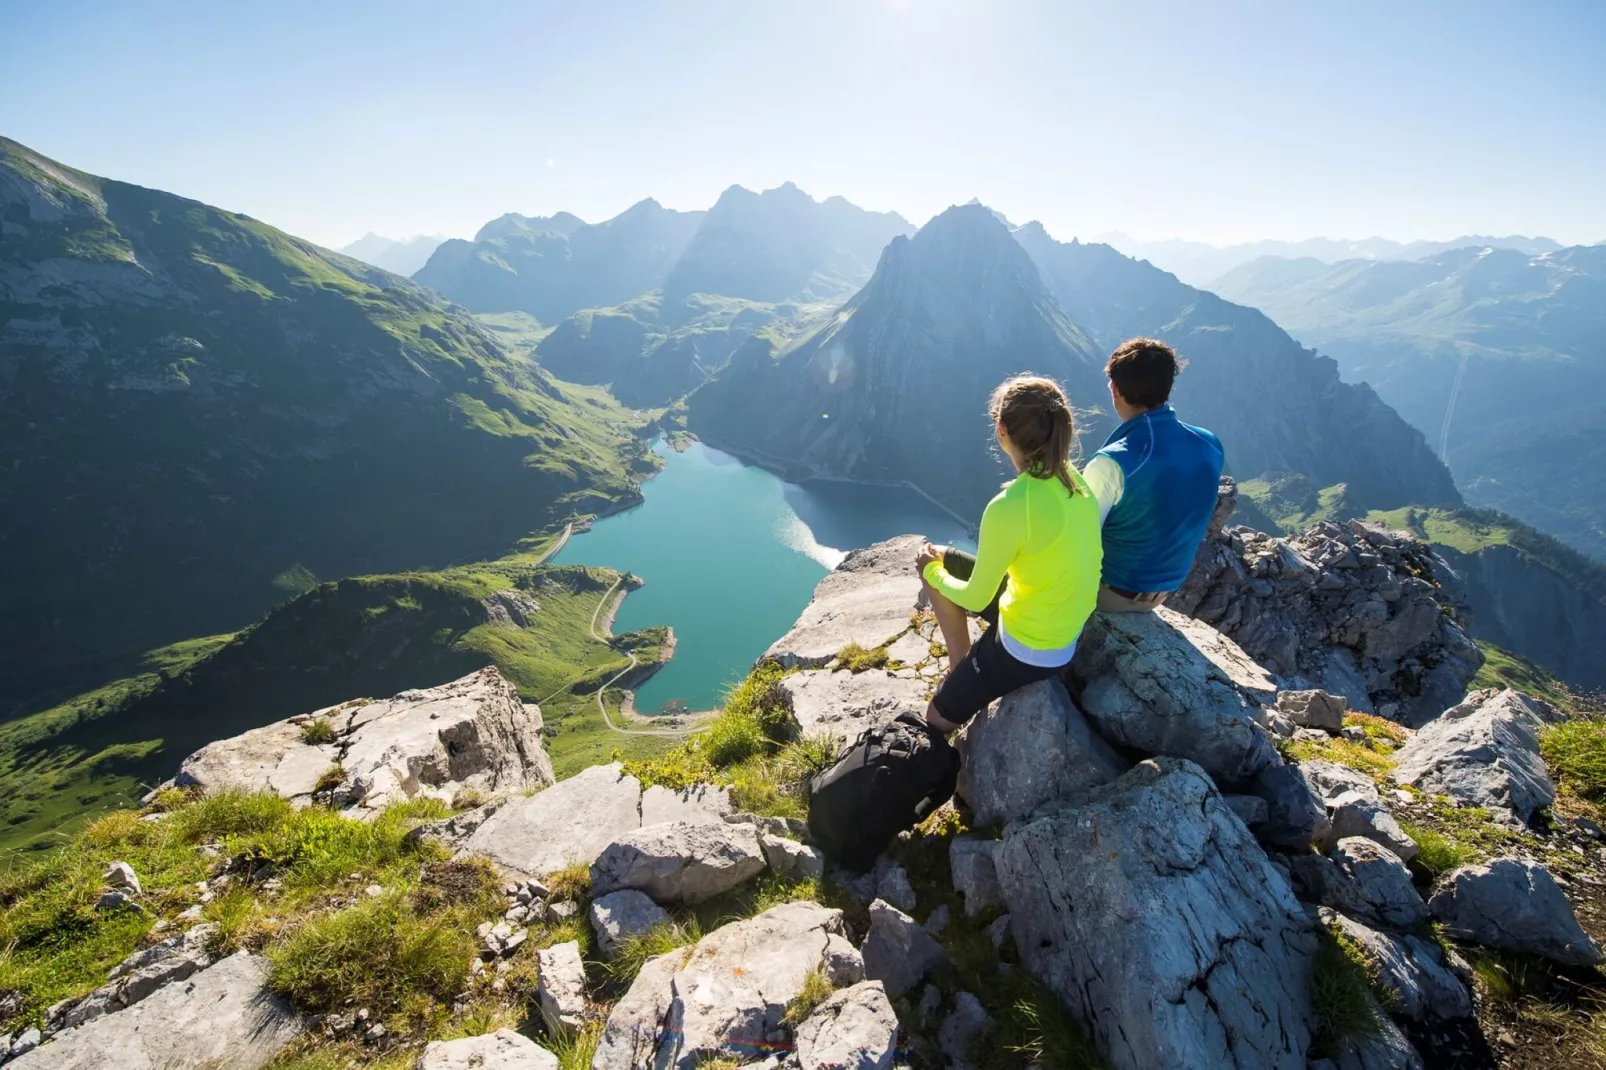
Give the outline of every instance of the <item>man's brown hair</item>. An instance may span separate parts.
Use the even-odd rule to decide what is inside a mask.
[[[1105,372],[1127,404],[1144,409],[1153,409],[1169,400],[1175,377],[1186,365],[1171,346],[1154,338],[1139,337],[1125,341],[1115,349],[1107,361]]]

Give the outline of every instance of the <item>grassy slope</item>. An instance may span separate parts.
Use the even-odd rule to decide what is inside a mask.
[[[353,578],[322,585],[287,602],[249,630],[153,651],[138,673],[0,726],[0,847],[47,847],[93,812],[129,804],[151,784],[172,774],[183,757],[205,742],[360,695],[385,696],[407,688],[440,684],[488,663],[495,663],[528,701],[542,703],[550,751],[561,774],[607,759],[617,747],[625,756],[649,755],[661,746],[646,738],[609,733],[596,707],[596,686],[629,665],[625,654],[589,637],[592,614],[617,577],[603,568],[535,566],[530,555],[448,570]],[[541,605],[527,628],[487,624],[481,598],[510,587],[526,593]],[[616,638],[650,663],[665,635],[657,628]]]

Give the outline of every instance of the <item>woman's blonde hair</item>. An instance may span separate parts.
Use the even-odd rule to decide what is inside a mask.
[[[1021,375],[1006,380],[991,394],[989,413],[1004,429],[1011,443],[1020,454],[1024,472],[1038,478],[1056,478],[1074,495],[1078,490],[1069,470],[1070,456],[1076,434],[1074,413],[1062,388],[1054,380],[1039,376]]]

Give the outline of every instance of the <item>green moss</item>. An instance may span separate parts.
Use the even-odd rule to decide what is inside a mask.
[[[1300,740],[1281,743],[1278,748],[1287,756],[1301,762],[1316,760],[1331,761],[1366,774],[1378,780],[1385,778],[1397,764],[1387,754],[1384,748],[1370,739],[1363,743],[1342,739]]]
[[[884,647],[867,650],[856,643],[851,642],[838,652],[837,659],[843,668],[854,673],[864,672],[870,669],[885,668],[888,663],[888,653]]]

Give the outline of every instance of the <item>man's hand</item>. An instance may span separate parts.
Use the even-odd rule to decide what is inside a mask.
[[[927,541],[916,554],[916,570],[922,574],[927,564],[941,559],[943,552],[942,548],[934,545]]]

